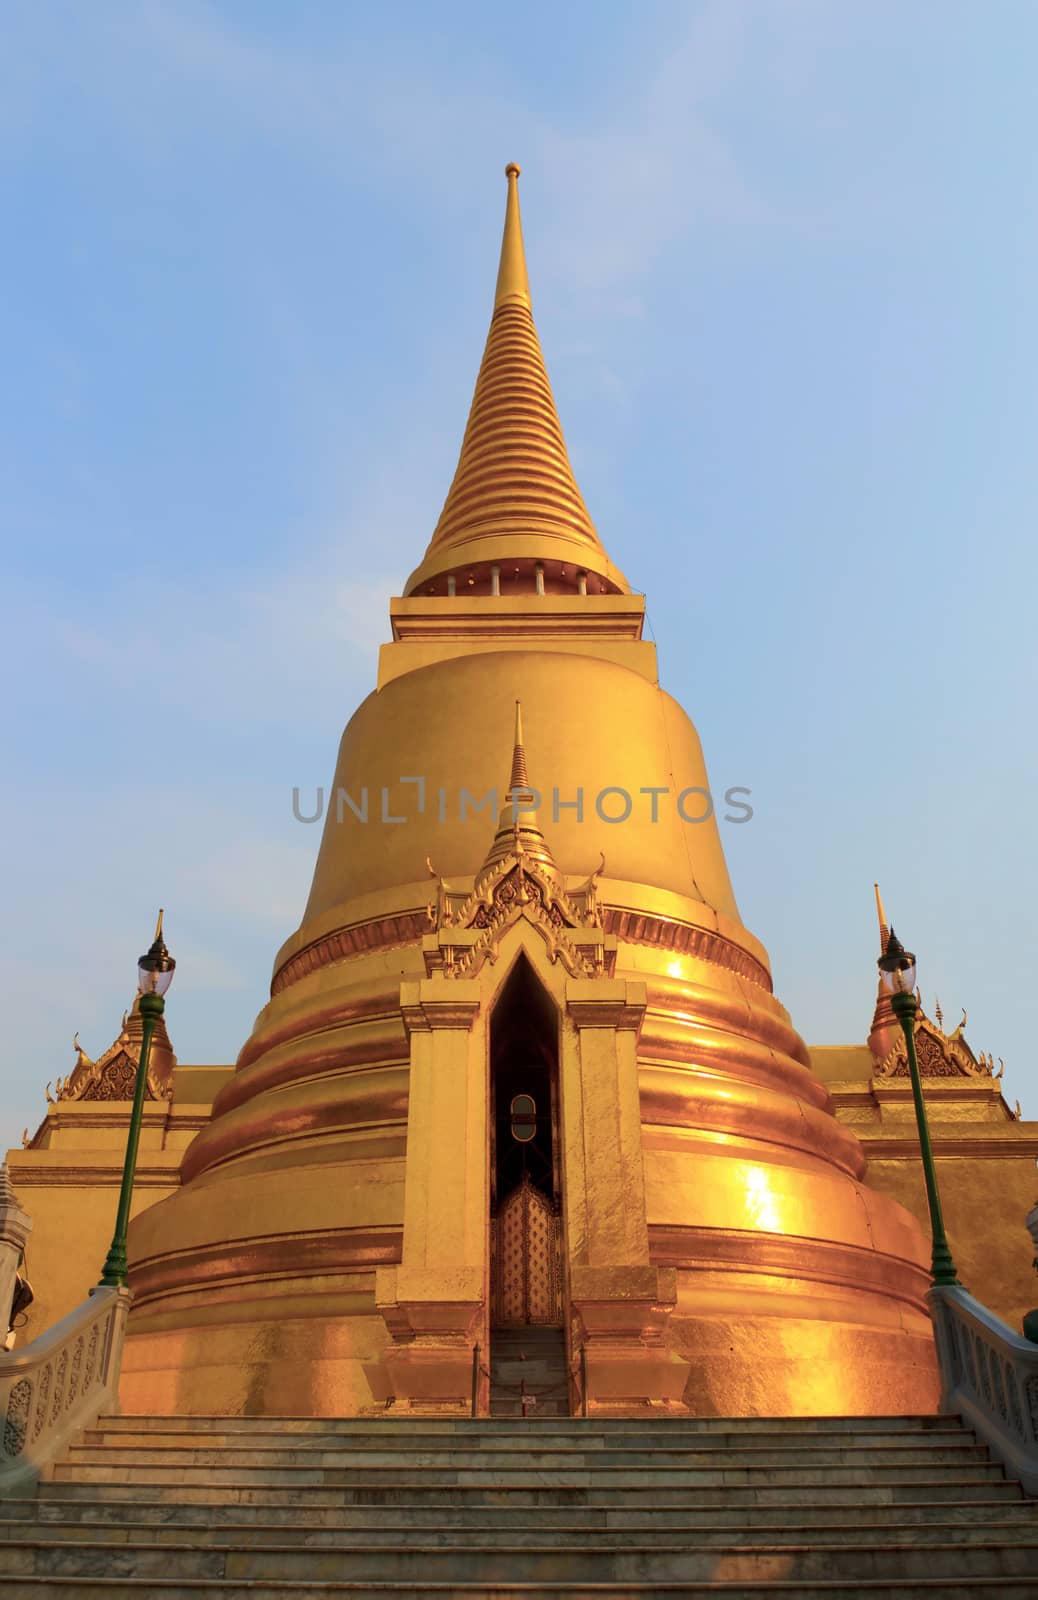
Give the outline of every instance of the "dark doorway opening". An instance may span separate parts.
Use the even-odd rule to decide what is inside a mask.
[[[553,1005],[523,956],[513,969],[491,1017],[491,1075],[495,1157],[492,1168],[492,1210],[518,1185],[524,1174],[553,1204],[559,1201],[555,1129],[557,1062],[557,1025]]]
[[[491,1018],[490,1055],[492,1143],[491,1160],[491,1322],[496,1328],[563,1325],[558,1124],[558,1026],[555,1008],[524,956],[520,958],[503,988]]]

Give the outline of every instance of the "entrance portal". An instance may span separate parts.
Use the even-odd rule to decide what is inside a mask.
[[[557,1025],[554,1009],[525,958],[521,957],[504,987],[491,1019],[491,1086],[493,1143],[491,1155],[491,1324],[498,1328],[534,1325],[561,1327],[563,1320],[560,1201],[557,1126]]]

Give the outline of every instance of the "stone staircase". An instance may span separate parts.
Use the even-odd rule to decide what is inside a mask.
[[[564,1328],[528,1326],[492,1330],[490,1338],[490,1417],[522,1417],[524,1410],[524,1389],[526,1415],[530,1418],[568,1417],[569,1413],[569,1390]]]
[[[723,1595],[742,1600],[768,1593],[804,1597],[1034,1600],[1038,1593],[1038,1502],[1027,1499],[953,1418],[585,1421],[570,1418],[515,1421],[138,1418],[105,1417],[69,1450],[34,1498],[0,1503],[0,1590],[5,1600],[126,1600],[275,1600],[299,1596],[569,1596]]]

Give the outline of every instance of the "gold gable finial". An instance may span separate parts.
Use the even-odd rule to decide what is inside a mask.
[[[508,184],[505,221],[495,299],[495,309],[508,300],[518,299],[530,307],[531,302],[520,215],[517,180],[520,174],[519,165],[513,162],[504,169]]]

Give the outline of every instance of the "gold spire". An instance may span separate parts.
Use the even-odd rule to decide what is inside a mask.
[[[539,797],[529,780],[522,728],[521,701],[515,701],[515,723],[510,781],[504,804],[500,811],[497,830],[477,879],[496,866],[505,856],[521,854],[535,861],[544,869],[553,873],[557,872],[555,860],[541,830],[535,802]]]
[[[160,908],[158,914],[155,936],[153,942],[157,942],[161,940],[162,936],[162,931],[163,917],[164,913],[162,908]]]
[[[477,592],[489,593],[490,566],[500,569],[501,593],[533,592],[535,568],[540,565],[539,583],[576,591],[579,571],[595,575],[606,590],[628,592],[627,580],[611,565],[595,530],[572,471],[532,315],[518,198],[518,166],[512,162],[506,169],[508,184],[505,221],[493,314],[455,475],[423,562],[408,581],[404,594],[413,595],[439,576],[442,593],[447,572],[488,585]]]
[[[901,1037],[901,1028],[894,1014],[889,993],[883,984],[882,979],[878,979],[876,1002],[868,1042],[874,1057],[884,1060],[894,1042]],[[890,932],[878,884],[874,882],[874,889],[880,936],[880,956],[885,953]]]
[[[519,300],[529,308],[531,304],[528,278],[520,216],[517,181],[521,170],[516,163],[510,163],[505,170],[508,186],[505,222],[495,300],[495,310],[509,300]]]
[[[878,883],[874,883],[874,888],[880,933],[880,955],[885,953],[889,935],[889,928],[886,918]]]
[[[530,790],[523,739],[521,713],[521,702],[517,699],[515,703],[515,727],[513,756],[509,792],[513,793]]]

